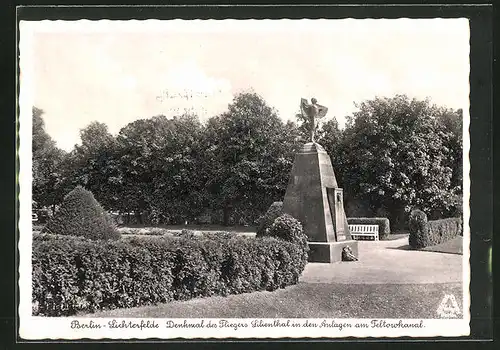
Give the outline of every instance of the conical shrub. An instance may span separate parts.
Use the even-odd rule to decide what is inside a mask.
[[[409,218],[409,233],[410,231],[409,240],[409,244],[412,248],[416,249],[420,249],[428,246],[431,244],[429,236],[429,228],[427,216],[423,211],[416,209],[411,211]]]
[[[97,201],[92,193],[80,186],[78,186],[66,195],[60,207],[55,214],[49,221],[42,232],[46,233],[76,236],[82,236],[87,238],[96,240],[103,239],[118,239],[120,235],[111,219],[107,213]]]

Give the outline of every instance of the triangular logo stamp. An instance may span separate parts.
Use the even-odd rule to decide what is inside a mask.
[[[443,298],[437,310],[437,313],[440,318],[454,318],[459,317],[457,316],[461,314],[461,311],[456,300],[455,296],[451,294],[446,294]]]

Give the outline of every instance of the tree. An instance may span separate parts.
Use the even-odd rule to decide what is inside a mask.
[[[39,207],[51,207],[55,212],[55,206],[62,201],[64,194],[63,181],[64,177],[61,169],[61,165],[66,156],[65,152],[57,147],[55,142],[45,130],[45,125],[42,116],[45,112],[37,107],[33,107],[32,112],[33,117],[32,142],[32,175],[33,173],[32,195],[33,199]]]
[[[463,176],[463,110],[461,109],[456,110],[445,108],[440,108],[438,116],[438,121],[444,129],[447,134],[445,136],[445,146],[451,151],[450,166],[453,170],[452,183],[455,186],[462,186]]]
[[[158,116],[148,119],[137,120],[124,127],[120,132],[117,138],[119,146],[120,167],[122,176],[121,181],[123,185],[122,200],[122,209],[126,211],[135,211],[138,216],[147,211],[150,218],[153,222],[164,222],[179,223],[188,218],[195,216],[201,209],[199,191],[201,184],[199,162],[199,143],[201,131],[201,125],[195,115],[184,115],[168,119],[164,116]]]
[[[344,170],[342,179],[345,191],[355,197],[368,200],[374,212],[382,209],[390,214],[392,222],[400,220],[414,207],[419,207],[425,212],[434,216],[445,216],[454,208],[450,197],[453,192],[451,182],[453,172],[450,166],[449,159],[451,152],[446,146],[447,132],[438,119],[442,109],[430,104],[430,100],[420,101],[415,99],[411,100],[406,95],[397,95],[392,98],[377,98],[363,102],[357,106],[359,110],[347,124],[342,144],[343,164]]]
[[[317,142],[322,145],[329,155],[330,155],[334,169],[337,170],[342,160],[341,157],[341,145],[343,141],[343,134],[335,117],[324,123],[318,131]]]
[[[444,129],[444,146],[450,151],[450,155],[447,159],[447,166],[452,169],[452,174],[450,182],[451,191],[450,196],[450,201],[453,202],[452,208],[453,206],[452,214],[459,217],[462,213],[463,187],[463,110],[461,109],[456,110],[445,108],[440,108],[438,116],[438,121]]]
[[[294,124],[284,124],[273,109],[257,94],[253,92],[245,92],[236,96],[226,112],[209,120],[205,130],[205,167],[209,172],[207,186],[211,200],[211,206],[224,211],[224,224],[229,224],[232,215],[238,213],[249,216],[252,222],[258,215],[264,212],[271,203],[282,198],[285,192],[296,146],[297,132]]]
[[[107,209],[114,209],[121,200],[120,195],[121,189],[119,164],[117,154],[117,143],[115,138],[109,132],[106,124],[98,122],[93,122],[80,131],[81,145],[75,145],[75,149],[69,156],[70,160],[67,166],[71,172],[70,181],[71,186],[81,185],[93,192],[99,202]]]

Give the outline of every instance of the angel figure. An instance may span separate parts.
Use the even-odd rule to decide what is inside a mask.
[[[316,98],[311,98],[311,104],[308,103],[307,99],[301,98],[301,102],[300,106],[302,115],[308,122],[310,136],[311,142],[315,142],[315,133],[317,126],[317,120],[323,117],[327,114],[328,108],[324,106],[317,104]]]

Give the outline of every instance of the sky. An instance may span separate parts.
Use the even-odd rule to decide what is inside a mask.
[[[201,121],[225,111],[236,93],[252,89],[276,109],[283,120],[294,120],[299,110],[300,99],[314,97],[329,109],[325,121],[335,116],[342,127],[346,117],[356,110],[354,103],[380,96],[390,97],[400,93],[421,99],[428,97],[436,104],[456,109],[468,109],[469,83],[469,28],[467,19],[430,19],[364,20],[348,19],[344,20],[147,21],[45,21],[32,23],[29,30],[21,24],[20,46],[24,40],[29,49],[21,49],[21,71],[31,76],[27,79],[21,75],[20,84],[29,80],[33,104],[44,111],[46,130],[62,149],[69,150],[79,141],[79,131],[93,121],[105,122],[113,134],[132,121],[162,114],[168,116],[177,115],[186,110],[197,114]]]

